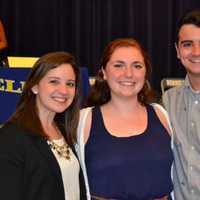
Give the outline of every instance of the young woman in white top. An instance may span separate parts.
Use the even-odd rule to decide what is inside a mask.
[[[74,152],[73,145],[76,141],[76,132],[79,115],[79,95],[80,82],[79,71],[74,58],[71,54],[64,52],[54,52],[42,56],[34,65],[24,87],[20,100],[14,113],[11,117],[0,130],[0,195],[2,199],[11,200],[42,200],[46,199],[51,200],[82,200],[86,199],[85,192],[85,187],[81,170],[77,159]]]

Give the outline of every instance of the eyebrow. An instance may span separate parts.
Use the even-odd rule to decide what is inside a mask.
[[[186,42],[193,42],[193,40],[182,40],[184,41],[180,41],[180,44],[182,44]]]
[[[137,64],[144,64],[144,62],[142,61],[135,61],[132,63]]]
[[[58,79],[56,80],[61,79],[62,79],[62,78],[54,76],[50,76],[46,78],[51,79]],[[67,79],[67,81],[77,81],[74,79]]]
[[[116,60],[116,61],[111,62],[113,63],[126,63],[124,61],[120,60]]]
[[[111,62],[114,63],[123,63],[124,65],[125,61],[118,60],[116,61]],[[132,63],[136,64],[139,63],[144,64],[144,62],[142,61],[133,61]]]

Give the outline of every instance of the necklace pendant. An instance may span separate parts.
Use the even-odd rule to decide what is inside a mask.
[[[69,147],[70,148],[68,144],[66,143],[64,143],[64,144],[60,146],[53,141],[50,141],[49,144],[50,148],[54,150],[59,156],[60,157],[64,158],[68,160],[70,160],[70,151]]]

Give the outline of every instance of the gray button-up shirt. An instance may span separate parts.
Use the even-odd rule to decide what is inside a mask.
[[[200,93],[196,93],[192,90],[187,76],[184,83],[184,84],[180,86],[167,90],[163,96],[163,103],[169,114],[169,115],[173,130],[173,147],[174,157],[175,161],[173,167],[173,172],[174,192],[175,200],[200,200]]]

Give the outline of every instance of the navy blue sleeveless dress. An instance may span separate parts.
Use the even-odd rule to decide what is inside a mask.
[[[170,137],[166,130],[161,123],[152,106],[148,105],[146,107],[148,115],[148,123],[147,128],[144,133],[136,136],[124,137],[116,137],[111,135],[104,126],[102,114],[99,107],[92,108],[92,124],[89,138],[85,147],[85,155],[90,191],[92,195],[100,196],[106,198],[112,198],[122,200],[149,200],[167,195],[172,191],[171,172],[171,166],[173,159],[172,151],[170,147]]]

